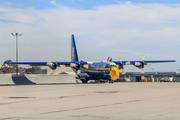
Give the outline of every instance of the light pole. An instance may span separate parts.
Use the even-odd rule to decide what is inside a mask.
[[[18,62],[18,36],[21,36],[22,34],[23,33],[17,34],[19,33],[10,33],[14,36],[16,36],[16,62]],[[16,64],[16,74],[18,74],[18,64]]]

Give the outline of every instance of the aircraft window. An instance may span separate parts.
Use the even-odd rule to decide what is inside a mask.
[[[107,64],[105,63],[92,63],[94,64],[89,64],[89,68],[105,68]],[[109,64],[108,63],[108,65],[109,65]]]
[[[93,68],[93,65],[91,64],[89,64],[89,68]]]
[[[112,65],[109,67],[118,67],[116,65]]]
[[[109,68],[111,66],[108,64],[106,64],[105,68]]]

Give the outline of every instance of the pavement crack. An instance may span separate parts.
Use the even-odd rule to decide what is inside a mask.
[[[127,101],[126,103],[138,102],[142,100],[134,100],[132,101]]]
[[[109,106],[113,105],[122,104],[122,102],[118,102],[120,103],[107,104],[94,106],[84,107],[71,109],[61,110],[57,111],[47,112],[39,114],[39,115],[46,114],[56,113],[61,112],[65,112],[79,110],[88,109],[92,108],[96,108]]]
[[[49,114],[61,112],[65,112],[79,110],[87,109],[94,108],[105,107],[115,105],[124,104],[121,102],[117,102],[119,103],[108,104],[93,106],[85,107],[70,109],[63,110],[48,112],[38,114],[40,115],[45,114]],[[129,103],[141,101],[142,100],[135,100],[126,102],[124,103]]]

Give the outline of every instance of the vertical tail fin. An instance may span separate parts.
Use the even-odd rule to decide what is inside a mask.
[[[78,61],[78,56],[76,47],[74,35],[72,33],[71,46],[71,62],[74,62]]]

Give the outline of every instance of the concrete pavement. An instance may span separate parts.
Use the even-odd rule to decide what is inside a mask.
[[[46,85],[33,85],[11,86],[0,86],[0,120],[42,120],[49,119],[53,120],[57,120],[61,119],[66,120],[97,120],[101,119],[106,120],[171,120],[180,120],[180,113],[179,115],[180,108],[180,83],[118,83],[110,84],[104,83],[106,84],[68,84]]]

